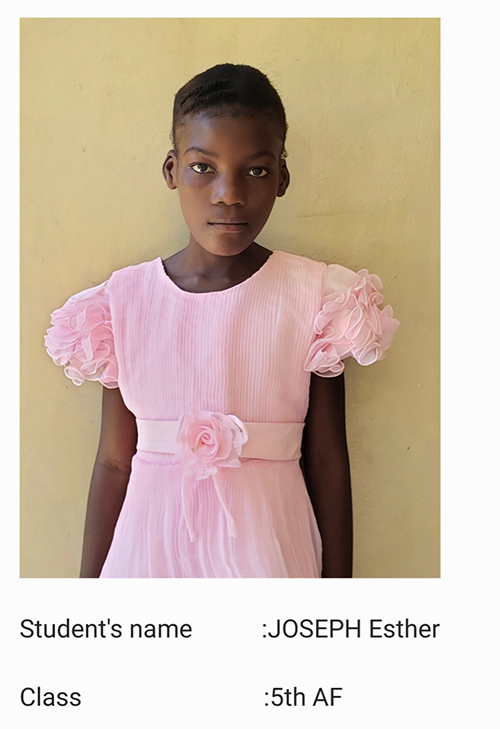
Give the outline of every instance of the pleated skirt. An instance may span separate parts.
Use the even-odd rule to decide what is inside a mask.
[[[318,578],[321,574],[321,540],[312,507],[298,461],[280,461],[242,460],[240,468],[219,468],[217,478],[225,502],[236,526],[236,536],[231,536],[228,529],[227,518],[211,477],[199,480],[190,477],[182,498],[183,471],[173,456],[140,451],[134,456],[128,489],[109,552],[100,576],[104,578]],[[187,517],[192,525],[192,536],[188,530]]]

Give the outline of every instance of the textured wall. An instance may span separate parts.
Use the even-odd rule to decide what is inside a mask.
[[[86,497],[99,431],[101,386],[89,382],[77,389],[44,353],[43,338],[51,312],[75,292],[105,280],[114,269],[162,255],[166,257],[188,242],[176,195],[165,188],[160,168],[168,147],[173,94],[190,76],[218,62],[240,62],[257,66],[267,73],[282,95],[289,119],[288,160],[293,183],[258,240],[264,245],[355,268],[368,267],[384,280],[386,300],[403,323],[388,359],[369,368],[347,363],[348,428],[355,504],[355,577],[439,577],[439,21],[435,19],[29,19],[21,21],[22,204],[21,233],[22,352],[21,435],[21,537],[22,575],[29,577],[73,577],[78,571]]]

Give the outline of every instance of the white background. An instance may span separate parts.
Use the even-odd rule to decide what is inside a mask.
[[[2,662],[7,669],[1,682],[0,716],[9,727],[154,726],[287,727],[474,727],[493,726],[498,714],[495,707],[498,600],[497,595],[498,446],[498,347],[496,343],[498,308],[498,112],[498,42],[493,3],[418,3],[376,3],[376,17],[442,17],[443,64],[442,291],[442,363],[442,579],[366,580],[20,580],[18,560],[18,378],[15,360],[18,349],[18,320],[13,314],[18,298],[18,17],[123,17],[176,15],[233,17],[236,9],[227,3],[209,7],[167,7],[167,3],[22,3],[3,18],[2,206],[7,219],[3,251],[3,395],[7,406],[2,436],[5,468],[2,519]],[[23,618],[59,623],[69,617],[74,622],[96,622],[109,618],[127,628],[130,622],[190,622],[194,635],[188,639],[21,639],[20,622]],[[362,637],[323,639],[263,639],[263,623],[271,627],[277,619],[332,618],[362,622]],[[370,618],[440,624],[437,639],[369,639],[368,628]],[[80,691],[81,707],[23,707],[18,696],[25,686],[41,686],[43,691]],[[374,17],[374,3],[322,3],[308,3],[309,16]],[[297,688],[306,694],[307,707],[265,707],[273,687]],[[343,687],[343,698],[332,707],[310,705],[318,688]],[[256,17],[280,17],[285,13],[278,3],[251,3]]]

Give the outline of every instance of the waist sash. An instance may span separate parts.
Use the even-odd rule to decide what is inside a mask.
[[[184,415],[177,421],[170,421],[137,419],[138,440],[136,450],[175,455],[183,471],[183,478],[181,490],[183,514],[191,540],[194,541],[194,533],[188,507],[188,489],[193,480],[211,478],[221,505],[225,513],[229,532],[232,537],[236,537],[236,527],[225,500],[217,473],[223,468],[232,468],[241,466],[240,459],[255,459],[279,461],[295,460],[300,459],[303,423],[244,423],[235,416],[212,412],[199,411]]]
[[[302,434],[304,423],[245,423],[248,433],[248,441],[242,445],[241,458],[272,460],[294,460],[300,458]],[[179,431],[179,421],[142,420],[137,418],[138,437],[137,450],[167,454],[175,454],[177,450],[176,438]]]

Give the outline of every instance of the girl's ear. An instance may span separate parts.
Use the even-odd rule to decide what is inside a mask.
[[[282,197],[285,193],[290,183],[290,174],[287,167],[285,159],[280,160],[280,181],[277,194],[277,197]]]
[[[178,160],[174,150],[170,150],[163,164],[162,172],[166,182],[169,189],[173,190],[177,189],[177,164]]]

